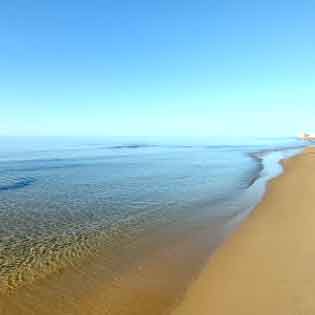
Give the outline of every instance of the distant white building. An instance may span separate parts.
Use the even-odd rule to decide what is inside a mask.
[[[303,132],[303,133],[300,134],[299,138],[305,140],[315,140],[315,134],[311,134]]]

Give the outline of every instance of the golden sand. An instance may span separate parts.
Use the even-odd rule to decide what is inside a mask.
[[[263,201],[234,234],[211,258],[208,264],[197,279],[188,290],[185,298],[172,315],[267,315],[315,315],[315,148],[307,148],[304,153],[284,162],[285,173],[269,184],[267,193]]]

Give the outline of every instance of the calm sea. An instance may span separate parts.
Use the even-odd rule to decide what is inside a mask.
[[[132,253],[136,253],[137,259],[150,255],[148,248],[157,246],[161,248],[169,246],[171,242],[178,243],[184,236],[193,235],[207,226],[212,227],[207,233],[211,248],[216,246],[228,231],[247,214],[263,195],[266,181],[281,172],[279,160],[299,152],[305,143],[292,138],[270,139],[246,139],[182,138],[178,139],[156,138],[44,138],[38,137],[26,138],[2,137],[0,144],[0,291],[7,293],[45,277],[63,268],[103,252],[108,256],[109,269],[113,270],[123,263],[125,253],[129,253],[129,264],[132,260]]]

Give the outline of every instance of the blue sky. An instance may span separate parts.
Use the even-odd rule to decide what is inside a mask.
[[[22,1],[6,0],[0,2],[0,135],[149,135],[188,135],[225,136],[232,133],[238,136],[281,136],[294,135],[303,129],[315,131],[315,1],[192,1],[179,0],[147,1],[94,1],[46,1],[42,0]]]

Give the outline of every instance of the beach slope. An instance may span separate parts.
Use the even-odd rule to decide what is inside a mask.
[[[212,314],[217,315],[277,315],[281,314],[292,315],[302,314],[307,315],[315,314],[315,167],[315,148],[307,148],[303,153],[284,162],[285,172],[269,184],[267,193],[264,199],[241,226],[211,258],[208,264],[189,289],[183,301],[174,311],[172,315],[208,315]]]

